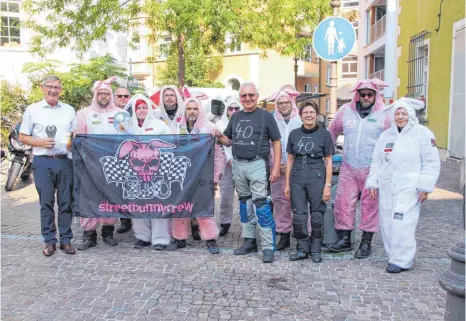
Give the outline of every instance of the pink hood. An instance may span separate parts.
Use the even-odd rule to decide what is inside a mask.
[[[111,87],[111,83],[115,81],[116,77],[115,76],[103,81],[96,81],[93,86],[93,98],[90,106],[88,107],[94,111],[101,113],[111,111],[119,108],[115,105],[114,100],[113,92]],[[110,93],[110,101],[109,105],[105,108],[102,108],[98,105],[97,100],[97,96],[100,90],[102,90],[104,89]]]
[[[278,101],[281,97],[285,96],[286,97],[290,100],[292,105],[292,109],[290,117],[290,119],[292,119],[298,116],[299,116],[299,111],[295,101],[296,97],[297,96],[292,94],[294,93],[289,91],[290,90],[284,90],[286,91],[281,91],[277,93],[275,93],[268,97],[270,98],[275,94],[275,98],[273,100],[275,104],[274,116],[276,120],[283,120],[283,117],[280,112],[278,106]],[[298,95],[300,94],[296,92]]]
[[[187,125],[186,109],[188,103],[193,102],[197,104],[199,111],[199,113],[196,121],[194,125],[194,129],[196,129],[199,131],[202,129],[208,129],[210,134],[210,131],[215,127],[213,123],[208,120],[207,115],[200,100],[194,97],[191,97],[186,99],[184,103],[184,108],[183,106],[184,113],[181,122],[181,127],[186,129]]]
[[[373,108],[374,111],[381,110],[385,108],[385,106],[382,95],[380,90],[386,87],[388,87],[388,83],[376,78],[371,79],[359,80],[356,84],[351,90],[354,94],[352,99],[350,103],[351,108],[356,109],[356,103],[360,100],[360,96],[358,91],[362,89],[370,89],[376,91],[376,97],[375,102]]]

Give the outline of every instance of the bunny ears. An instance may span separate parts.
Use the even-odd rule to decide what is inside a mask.
[[[374,79],[367,79],[358,81],[355,86],[351,89],[351,93],[362,89],[370,89],[376,91],[378,91],[383,88],[389,86],[389,84],[377,78],[372,78]]]
[[[402,97],[386,108],[385,107],[384,112],[387,112],[394,111],[399,108],[411,108],[415,110],[415,111],[419,111],[425,108],[425,102],[421,100],[406,97]]]
[[[155,104],[155,105],[159,106],[162,93],[162,89],[163,90],[170,88],[174,90],[176,89],[183,99],[191,98],[192,97],[202,100],[208,99],[208,97],[206,94],[199,92],[194,92],[192,93],[187,86],[182,86],[184,87],[180,90],[178,89],[174,86],[167,86],[163,87],[152,95],[150,98]]]
[[[96,81],[93,86],[93,92],[94,92],[103,86],[106,85],[109,87],[110,87],[110,84],[114,82],[116,80],[116,76],[113,76],[103,81]]]
[[[269,102],[275,101],[278,96],[280,93],[284,93],[294,99],[301,94],[297,91],[289,89],[283,89],[285,90],[278,91],[273,93],[267,97],[266,101]]]

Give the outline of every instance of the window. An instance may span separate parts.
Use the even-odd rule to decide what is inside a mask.
[[[171,36],[164,36],[159,43],[159,58],[162,59],[167,59],[168,56],[170,52],[170,47],[172,39]]]
[[[408,84],[407,88],[408,92],[407,97],[420,99],[425,101],[426,108],[416,112],[418,118],[421,123],[427,122],[427,114],[428,104],[427,106],[429,67],[429,42],[424,40],[431,32],[424,31],[410,38],[410,42],[408,64]]]
[[[312,47],[311,45],[307,45],[304,50],[304,51],[300,56],[300,60],[308,62],[311,62],[312,60]]]
[[[316,83],[315,87],[315,91],[313,92],[318,93],[319,91],[318,90],[318,86]]]
[[[230,53],[239,52],[241,52],[241,42],[239,42],[234,34],[228,36],[228,41],[227,46],[229,50]]]
[[[359,0],[341,0],[342,4],[342,7],[346,8],[349,7],[354,7],[359,6]]]
[[[238,91],[240,87],[240,82],[235,78],[233,78],[228,81],[228,83],[229,87],[233,90]]]
[[[357,78],[357,56],[349,56],[345,58],[344,58],[341,63],[342,73],[342,78],[347,78],[345,79],[353,78]]]
[[[330,102],[328,98],[326,100],[326,112],[329,112],[330,110]]]
[[[326,67],[326,85],[329,86],[330,86],[331,69],[331,65],[329,63]]]
[[[0,3],[1,17],[1,25],[0,46],[6,46],[18,45],[21,43],[20,38],[20,21],[19,14],[20,0],[3,1]]]
[[[308,93],[312,92],[312,88],[310,84],[305,84],[304,87],[304,92]]]
[[[384,57],[376,57],[378,56],[374,57],[374,72],[378,72],[379,71],[384,70],[385,62],[385,61]]]
[[[358,40],[358,23],[359,25],[358,21],[354,21],[353,23],[352,21],[352,24],[355,30],[356,36],[356,40]]]

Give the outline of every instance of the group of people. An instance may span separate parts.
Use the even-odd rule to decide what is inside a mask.
[[[318,124],[319,109],[315,101],[305,101],[297,108],[296,97],[300,94],[290,86],[285,86],[267,98],[276,105],[272,113],[258,107],[258,88],[251,82],[242,83],[237,97],[225,99],[223,115],[215,122],[210,121],[200,100],[192,96],[183,98],[175,86],[161,87],[159,105],[140,93],[132,97],[126,88],[118,88],[113,94],[111,86],[112,79],[94,83],[92,104],[75,114],[74,108],[58,100],[63,87],[57,76],[47,76],[42,85],[44,99],[26,109],[20,131],[20,141],[33,147],[34,160],[32,166],[41,207],[41,230],[46,244],[42,254],[50,257],[57,248],[54,203],[57,192],[60,249],[69,254],[75,254],[75,249],[71,244],[72,235],[73,167],[67,147],[62,142],[68,133],[85,134],[118,134],[112,120],[117,113],[129,111],[135,135],[184,135],[210,133],[216,138],[214,164],[214,184],[220,186],[219,229],[215,218],[122,219],[117,232],[124,233],[133,229],[137,240],[135,248],[153,246],[155,250],[173,250],[184,248],[191,230],[192,238],[204,240],[210,253],[219,254],[217,238],[228,233],[233,218],[234,190],[238,194],[243,243],[233,254],[240,255],[257,252],[256,227],[259,226],[264,263],[274,262],[274,251],[290,247],[291,234],[297,241],[297,251],[289,256],[291,261],[310,259],[315,263],[322,263],[322,240],[324,236],[324,217],[331,194],[332,162],[335,141],[340,134],[344,134],[344,152],[335,202],[335,226],[340,238],[326,247],[332,252],[351,251],[351,233],[354,227],[357,200],[361,203],[360,228],[363,232],[359,247],[355,253],[356,258],[367,258],[371,253],[371,236],[380,229],[389,259],[388,272],[397,273],[411,268],[416,248],[414,237],[421,203],[434,188],[441,167],[433,133],[417,123],[415,109],[422,107],[416,100],[402,98],[386,109],[380,90],[387,84],[377,79],[359,81],[354,88],[353,100],[340,108],[327,130]],[[113,235],[117,218],[80,218],[84,236],[76,249],[85,250],[97,245],[97,226],[102,224],[102,238],[104,243],[111,246],[118,245]],[[50,126],[56,128],[54,135],[50,135]]]

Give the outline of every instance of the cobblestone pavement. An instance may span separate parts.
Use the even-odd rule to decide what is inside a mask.
[[[72,256],[59,252],[46,259],[41,253],[43,245],[40,234],[38,197],[33,185],[21,183],[9,194],[2,191],[1,278],[2,320],[233,320],[443,320],[446,293],[440,287],[437,280],[438,274],[448,269],[450,261],[446,253],[449,247],[464,236],[463,226],[462,197],[456,186],[458,170],[445,164],[438,187],[423,207],[417,233],[418,250],[413,270],[397,275],[389,275],[384,270],[387,263],[380,237],[375,235],[373,256],[366,260],[355,260],[350,253],[339,255],[325,254],[323,264],[313,264],[310,260],[291,263],[288,259],[291,249],[277,254],[275,262],[269,265],[263,264],[260,255],[234,256],[231,251],[241,243],[239,222],[237,213],[230,233],[218,241],[222,249],[220,256],[209,254],[203,242],[190,240],[188,248],[175,252],[160,252],[147,248],[139,250],[131,248],[135,240],[132,232],[115,236],[120,245],[108,248],[100,240],[97,247]],[[73,227],[76,239],[81,237],[81,230],[75,222]]]

